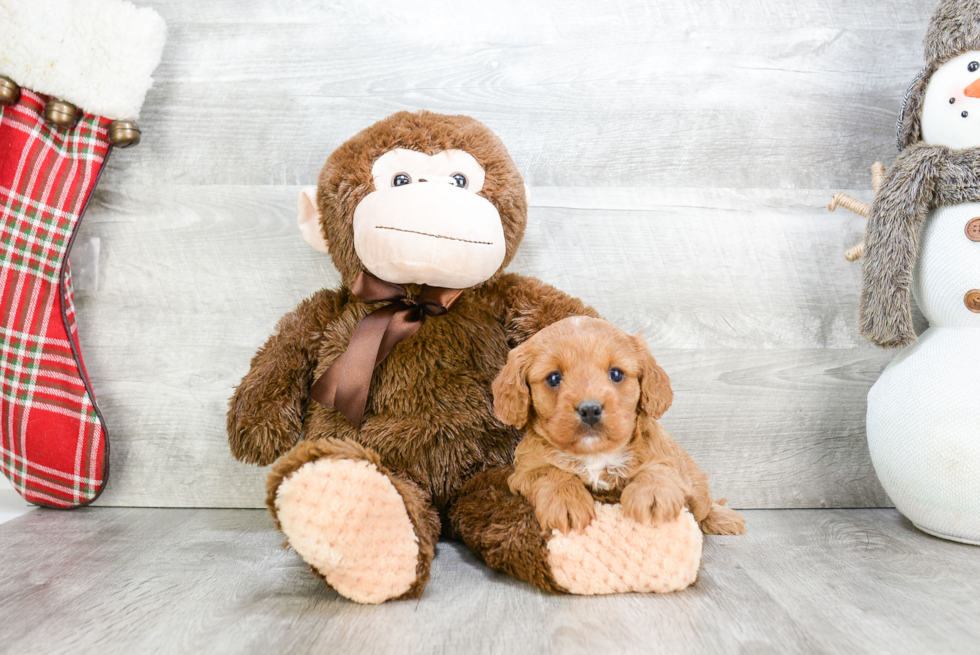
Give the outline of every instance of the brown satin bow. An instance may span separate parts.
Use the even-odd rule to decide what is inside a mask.
[[[384,281],[363,270],[351,286],[351,291],[362,303],[390,302],[361,319],[353,334],[347,349],[312,386],[309,397],[325,406],[335,408],[357,429],[361,426],[374,368],[381,363],[396,345],[417,332],[427,316],[440,316],[446,314],[462,293],[463,289],[452,289],[422,285],[420,293],[413,300],[403,286]]]

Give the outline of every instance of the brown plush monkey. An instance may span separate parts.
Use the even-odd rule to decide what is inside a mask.
[[[292,546],[330,586],[349,599],[367,603],[422,595],[440,532],[461,538],[491,565],[552,592],[579,590],[555,577],[556,564],[530,505],[507,490],[506,480],[519,434],[494,418],[491,384],[512,349],[546,326],[570,315],[597,315],[590,307],[535,279],[502,272],[516,252],[525,230],[527,207],[523,182],[501,141],[472,117],[400,112],[364,130],[332,153],[321,172],[314,205],[308,195],[300,197],[300,226],[308,242],[329,253],[342,277],[341,289],[319,291],[280,321],[276,332],[258,352],[231,400],[227,424],[232,453],[242,462],[274,465],[268,481],[267,505]]]

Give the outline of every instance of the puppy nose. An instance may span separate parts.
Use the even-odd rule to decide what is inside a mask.
[[[602,404],[596,401],[588,401],[580,404],[576,409],[582,421],[593,426],[600,420],[602,414],[603,408]]]

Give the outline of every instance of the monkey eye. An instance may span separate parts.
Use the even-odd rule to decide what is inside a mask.
[[[405,173],[397,173],[392,179],[392,186],[396,187],[408,184],[410,184],[412,181],[411,177]]]
[[[462,188],[466,188],[468,183],[466,176],[461,173],[455,173],[452,177],[455,181],[457,187]]]
[[[625,375],[623,371],[614,367],[610,369],[609,376],[611,380],[615,383],[619,383],[624,379]]]
[[[559,372],[552,372],[545,380],[546,384],[550,387],[555,388],[561,383],[562,377]]]
[[[980,70],[980,62],[974,61],[968,65],[968,70],[971,72],[975,72],[979,70]]]

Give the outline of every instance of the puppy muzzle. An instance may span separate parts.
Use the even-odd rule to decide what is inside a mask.
[[[576,409],[581,421],[591,426],[595,426],[600,420],[603,412],[603,408],[602,404],[596,401],[586,401],[577,406]]]

